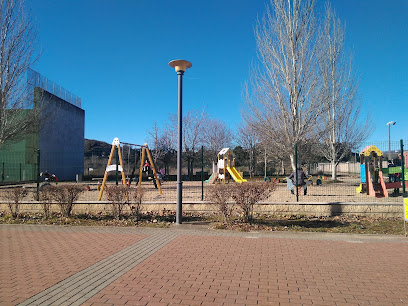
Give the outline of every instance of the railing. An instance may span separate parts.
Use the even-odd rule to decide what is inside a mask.
[[[81,108],[81,98],[78,97],[54,82],[43,76],[37,72],[29,68],[27,71],[27,80],[28,84],[32,85],[32,86],[41,88],[46,91],[80,108]]]

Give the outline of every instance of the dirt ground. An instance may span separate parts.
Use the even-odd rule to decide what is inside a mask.
[[[359,179],[347,177],[345,181],[338,183],[324,183],[320,186],[312,185],[308,187],[307,196],[303,195],[303,189],[300,190],[299,197],[299,202],[305,202],[322,203],[331,202],[370,203],[402,203],[402,196],[392,197],[371,197],[364,194],[357,193],[356,189],[359,185]],[[162,185],[162,195],[155,189],[152,183],[144,182],[143,187],[145,191],[145,201],[160,201],[158,202],[176,201],[177,197],[177,186],[176,182],[164,182]],[[296,195],[292,195],[288,189],[286,183],[277,183],[276,188],[269,198],[264,201],[266,203],[287,203],[296,202]],[[201,182],[183,182],[183,200],[187,202],[190,201],[200,201],[202,193]],[[81,199],[89,201],[95,200],[99,194],[95,189],[82,195]],[[206,197],[206,190],[215,186],[212,184],[204,183],[204,200],[211,200]],[[229,184],[237,184],[234,181]]]
[[[335,203],[339,202],[354,203],[402,203],[402,195],[378,198],[356,193],[356,188],[359,184],[359,179],[351,177],[342,177],[340,182],[336,183],[329,183],[325,182],[319,186],[312,185],[308,187],[307,196],[303,195],[303,188],[300,192],[299,197],[299,202],[316,203]],[[144,202],[153,202],[162,203],[175,202],[177,199],[177,182],[164,182],[161,187],[162,189],[162,194],[155,188],[152,182],[143,182],[142,184],[144,191]],[[296,196],[291,194],[286,187],[286,183],[277,183],[276,189],[264,203],[291,203],[296,202]],[[183,202],[192,202],[201,201],[202,189],[201,182],[188,182],[183,182]],[[99,192],[97,189],[97,182],[83,182],[80,184],[90,187],[90,191],[86,191],[80,195],[79,201],[97,202]],[[26,184],[25,187],[31,191],[24,200],[29,201],[33,201],[36,188],[36,184]],[[11,188],[16,186],[0,186],[1,200],[6,201]],[[204,200],[211,200],[206,195],[206,190],[215,186],[212,184],[204,183]],[[106,200],[106,193],[101,200]],[[236,184],[234,181],[229,184]],[[58,183],[62,185],[68,183]],[[115,183],[107,183],[109,185]],[[393,191],[389,190],[390,194]]]

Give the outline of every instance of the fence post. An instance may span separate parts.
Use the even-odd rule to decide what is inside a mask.
[[[299,200],[299,191],[296,185],[298,184],[298,173],[297,169],[298,165],[298,152],[297,143],[295,143],[295,172],[296,180],[296,184],[294,188],[296,189],[296,202],[300,201]]]
[[[2,182],[4,182],[5,176],[5,162],[3,162],[2,165],[2,172],[1,176]]]
[[[37,176],[37,191],[36,200],[39,201],[39,197],[40,183],[40,149],[38,149],[37,152],[37,170],[36,168]]]
[[[202,145],[201,152],[201,201],[205,200],[204,199],[204,181],[203,170],[204,166],[203,168],[204,157],[203,148],[204,148]]]
[[[22,181],[22,165],[20,162],[19,166],[19,170],[20,182]]]
[[[401,138],[400,142],[401,150],[401,174],[402,188],[403,196],[405,196],[405,191],[406,193],[405,186],[405,168],[404,151],[403,141]]]
[[[116,147],[116,153],[115,151],[116,155],[116,185],[118,185],[118,166],[119,162],[118,153],[118,147]]]

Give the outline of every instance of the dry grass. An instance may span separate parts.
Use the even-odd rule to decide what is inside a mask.
[[[369,218],[365,217],[361,218],[353,217],[315,217],[295,216],[281,217],[262,215],[255,216],[252,222],[246,222],[238,218],[228,223],[223,222],[221,216],[216,216],[212,214],[183,214],[183,223],[193,225],[205,225],[213,229],[220,230],[224,229],[249,232],[254,231],[286,231],[309,232],[347,233],[354,234],[381,234],[404,235],[403,222],[401,218]],[[136,219],[132,214],[124,214],[121,220],[116,219],[111,215],[101,213],[91,214],[74,214],[69,217],[64,217],[60,214],[56,213],[52,214],[48,218],[44,218],[43,214],[35,213],[21,213],[15,220],[9,212],[0,211],[0,224],[38,224],[59,225],[82,226],[100,226],[163,227],[169,227],[174,223],[175,219],[174,212],[167,211],[166,214],[159,214],[152,212],[143,213]]]
[[[264,216],[259,216],[249,223],[238,219],[230,223],[217,223],[213,224],[213,228],[218,229],[225,229],[241,231],[286,231],[309,232],[347,233],[352,234],[381,234],[404,235],[404,226],[402,218],[370,218],[364,217],[360,218],[354,217],[312,217],[298,216],[286,217]]]

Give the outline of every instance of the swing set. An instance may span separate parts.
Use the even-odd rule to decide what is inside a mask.
[[[98,201],[102,199],[103,192],[106,186],[106,182],[108,177],[109,172],[114,171],[121,172],[122,182],[123,186],[130,186],[132,180],[134,176],[137,158],[135,152],[135,165],[130,178],[128,179],[128,185],[126,181],[122,155],[121,150],[121,144],[129,146],[128,159],[128,173],[130,164],[129,160],[130,156],[130,146],[140,147],[142,150],[141,155],[139,176],[138,185],[140,187],[142,182],[142,178],[144,165],[145,160],[149,162],[151,169],[153,173],[153,180],[159,191],[161,195],[162,193],[161,186],[157,175],[152,156],[147,144],[141,145],[133,144],[124,142],[120,143],[119,139],[115,138],[112,143],[112,146],[108,161],[105,172],[100,191]],[[116,164],[112,164],[112,160],[114,156],[116,150]]]

